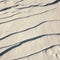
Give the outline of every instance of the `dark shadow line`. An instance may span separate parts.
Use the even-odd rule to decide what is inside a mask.
[[[18,5],[14,5],[16,6],[12,6],[1,9],[0,12],[10,9],[14,7],[20,6]]]
[[[2,24],[8,23],[14,21],[18,21],[18,19],[22,19],[27,18],[34,16],[41,14],[43,14],[54,9],[56,8],[54,8],[52,9],[51,9],[38,13],[30,15],[24,17],[14,18],[14,19],[2,22],[0,22],[0,26]]]
[[[45,5],[41,5],[41,7],[51,5],[55,4],[59,2],[60,2],[60,0],[57,0],[51,3],[49,3]],[[27,8],[40,6],[40,2],[39,4],[33,5],[32,5],[25,7],[19,8],[20,10],[23,9]],[[0,12],[3,11],[7,10],[11,8],[12,8],[13,6],[9,7],[7,7],[0,10]],[[20,5],[17,5],[15,6],[14,7],[19,6]],[[22,0],[22,1],[23,1],[24,0]]]
[[[0,56],[2,56],[12,50],[28,42],[37,40],[37,39],[47,36],[57,36],[58,35],[59,37],[60,33],[53,33],[51,34],[45,34],[41,35],[31,38],[25,40],[20,42],[16,43],[17,44],[13,46],[8,48],[2,52],[1,51]]]
[[[21,1],[17,1],[15,4],[19,3],[20,2],[25,1],[23,0],[19,0]]]
[[[50,49],[57,46],[60,46],[60,44],[55,44],[57,45],[52,45],[39,51],[35,52],[25,56],[19,58],[13,59],[11,60],[17,60],[27,58],[31,56],[33,56],[42,52],[45,51],[45,52]]]
[[[6,48],[16,45],[17,43],[9,45],[1,47],[0,48],[1,49]]]
[[[47,6],[52,4],[56,4],[54,3],[57,2],[56,3],[60,1],[60,0],[59,1],[54,1],[53,3],[45,4],[47,5],[42,5],[40,6],[40,4],[40,3],[35,5],[31,5],[26,7],[18,8],[19,10],[32,7],[38,7],[39,5],[40,7]],[[8,7],[1,10],[6,10],[11,8],[13,7]],[[13,14],[12,16],[8,16],[10,17],[14,16]],[[14,7],[18,6],[20,5],[17,5]],[[9,17],[5,17],[3,18],[7,18]],[[0,18],[0,19],[4,19],[2,18]],[[24,0],[20,0],[22,1]],[[15,13],[15,15],[16,15],[16,14]]]
[[[40,6],[40,2],[39,4],[33,5],[32,5],[25,7],[18,8],[18,10],[29,8],[33,7],[37,7]],[[17,6],[12,6],[1,9],[0,12],[3,11],[7,10],[14,7],[18,6],[20,5],[15,5]]]
[[[52,5],[60,2],[60,0],[55,0],[54,2],[43,5],[43,7],[46,6]]]
[[[58,0],[54,1],[54,2],[43,5],[41,5],[42,3],[37,4],[35,5],[31,5],[26,7],[18,8],[19,9],[24,9],[32,7],[39,7],[37,6],[42,7],[52,5],[57,3],[60,2],[60,0]]]
[[[32,5],[25,7],[18,8],[19,10],[29,8],[33,7],[37,7],[41,4],[39,3],[40,4]],[[12,6],[1,9],[0,12],[3,11],[7,10],[14,7],[18,6],[20,5],[14,5],[16,6]]]
[[[35,28],[45,23],[49,22],[60,21],[60,20],[48,20],[50,21],[45,21],[41,22],[38,24],[32,27],[27,28],[21,31],[14,32],[7,35],[1,38],[0,39],[1,42],[2,40],[7,38],[13,35],[17,34],[30,30]]]
[[[19,10],[28,8],[35,7],[39,7],[37,6],[42,7],[40,5],[42,4],[40,3],[39,3],[35,5],[31,5],[24,7],[18,8]]]

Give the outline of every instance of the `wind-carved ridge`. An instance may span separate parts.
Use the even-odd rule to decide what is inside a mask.
[[[60,2],[60,0],[58,0],[54,1],[54,2],[43,5],[41,5],[41,3],[34,5],[32,5],[25,7],[18,8],[18,10],[19,10],[32,7],[39,7],[37,6],[42,7],[50,5],[55,4],[59,2]],[[4,8],[0,10],[0,11],[4,11],[12,8],[15,7],[19,6],[18,3],[17,5]],[[15,15],[17,14],[14,14],[11,16],[0,18],[1,19],[2,19],[14,16]],[[22,1],[24,0],[20,0]]]
[[[2,52],[1,51],[0,56],[2,56],[8,52],[24,44],[31,41],[34,41],[40,38],[47,36],[59,36],[60,34],[60,33],[53,33],[51,34],[45,34],[41,35],[28,39],[22,41],[14,44],[14,45],[8,48]],[[15,46],[15,44],[16,44],[16,45]]]
[[[55,4],[59,2],[60,2],[60,0],[55,0],[54,2],[45,4],[46,5],[41,5],[41,7],[42,7]],[[18,9],[23,9],[27,8],[40,6],[40,3],[36,5],[32,5],[25,7],[20,8]],[[0,12],[3,11],[7,10],[13,7],[19,6],[20,5],[15,5],[17,6],[8,7],[1,9]],[[24,0],[22,0],[22,1],[23,1]]]
[[[12,6],[1,9],[0,12],[3,11],[10,9],[14,7],[20,6],[18,5],[14,5],[16,6]]]
[[[54,44],[56,45],[52,45],[46,48],[42,49],[41,50],[30,54],[25,56],[13,59],[11,60],[17,60],[27,58],[31,56],[32,56],[36,55],[44,51],[47,52],[48,50],[57,46],[60,46],[60,44]]]
[[[43,14],[52,10],[55,9],[54,7],[53,9],[51,9],[38,13],[30,15],[29,15],[22,17],[14,18],[14,19],[2,22],[0,22],[0,26],[2,24],[8,23],[13,21],[17,21],[21,19],[27,18],[38,15]],[[16,14],[15,13],[15,15],[16,15]]]
[[[55,4],[60,2],[60,0],[56,0],[51,3],[48,3],[42,6],[47,6]]]
[[[10,51],[28,42],[34,41],[40,38],[46,37],[45,36],[60,36],[60,32],[59,33],[43,34],[42,35],[36,36],[32,38],[27,39],[8,46],[0,47],[0,49],[7,48],[7,49],[1,52],[0,54],[0,57],[1,57]],[[4,40],[5,39],[13,35],[17,34],[22,32],[24,32],[35,28],[41,25],[42,24],[46,23],[46,22],[60,21],[60,20],[49,20],[49,21],[44,21],[32,27],[30,27],[21,31],[13,32],[13,33],[11,33],[1,38],[0,38],[0,41]],[[52,45],[46,48],[42,49],[40,51],[35,52],[28,55],[25,55],[25,56],[18,58],[12,60],[19,60],[20,59],[26,58],[37,54],[44,51],[46,52],[48,50],[52,48],[57,46],[60,46],[60,44]],[[56,0],[54,2],[51,3],[48,3],[44,5],[40,5],[39,3],[38,5],[31,5],[26,7],[18,8],[18,11],[20,9],[21,10],[21,9],[30,8],[30,7],[38,7],[39,6],[39,7],[49,6],[49,5],[52,5],[57,3],[60,2],[60,0]],[[0,22],[0,25],[8,22],[11,22],[17,20],[17,19],[27,18],[32,16],[38,15],[50,11],[50,10],[44,11],[45,12],[37,13],[37,14],[29,15],[24,17],[20,17],[12,20],[9,20],[9,21]],[[13,7],[19,6],[19,5],[16,5],[16,6],[7,7],[0,10],[0,12],[13,8]],[[8,17],[10,17],[14,16],[14,15]],[[7,17],[4,17],[4,18],[7,18]],[[2,0],[1,2],[3,2]],[[23,0],[22,0],[23,1]],[[16,14],[15,15],[16,15]],[[2,19],[2,18],[1,19]],[[8,47],[8,48],[7,47]]]
[[[0,41],[5,39],[13,35],[24,32],[35,28],[45,23],[49,22],[60,21],[60,20],[48,20],[50,21],[46,21],[40,22],[40,23],[35,25],[35,26],[24,29],[24,30],[11,33],[1,38],[0,37]]]

